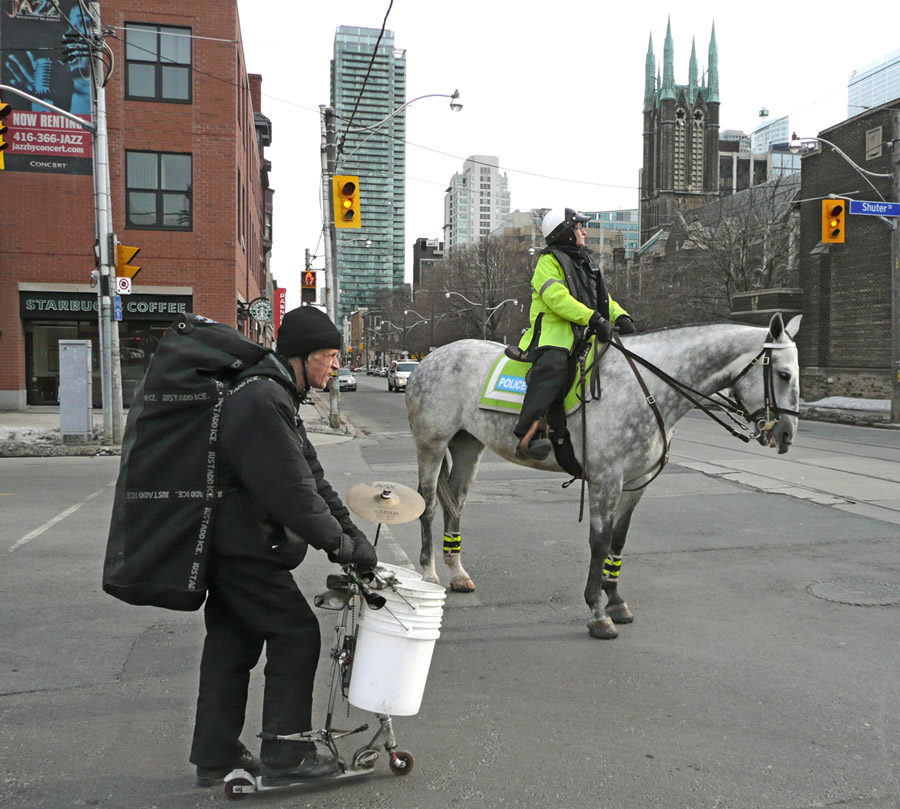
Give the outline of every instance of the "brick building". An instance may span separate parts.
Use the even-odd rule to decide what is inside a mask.
[[[821,243],[821,198],[830,194],[845,195],[854,200],[894,200],[891,159],[892,119],[896,101],[856,116],[820,132],[818,147],[802,157],[800,269],[804,320],[798,336],[801,363],[802,395],[809,402],[829,395],[885,399],[891,397],[891,228],[875,216],[847,215],[844,244]],[[882,177],[862,174],[824,140],[837,146],[859,167]]]
[[[194,312],[239,328],[259,342],[270,342],[273,328],[258,308],[259,322],[246,306],[263,295],[272,301],[273,282],[268,271],[272,192],[268,184],[269,163],[262,152],[271,140],[271,123],[261,112],[261,76],[246,73],[236,0],[210,0],[174,4],[160,0],[103,0],[101,12],[114,67],[105,88],[108,117],[112,224],[120,243],[140,248],[132,296],[122,296],[123,312],[119,325],[124,400],[127,405],[161,335],[178,311]],[[100,405],[97,290],[93,283],[95,223],[89,134],[59,116],[6,92],[14,111],[8,118],[6,165],[0,180],[0,410],[58,402],[59,339],[90,339],[93,344],[93,398]],[[77,1],[61,0],[40,13],[32,3],[0,21],[2,81],[47,99],[56,106],[89,118],[91,109],[85,102],[90,70],[86,59],[60,60],[62,35],[85,27]],[[24,75],[10,58],[32,50],[43,55],[42,74]],[[81,139],[81,147],[64,145]]]

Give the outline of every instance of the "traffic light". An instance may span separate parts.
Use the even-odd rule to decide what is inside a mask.
[[[12,112],[12,108],[10,104],[2,102],[0,98],[0,170],[5,170],[5,163],[3,151],[7,149],[9,145],[4,136],[9,127],[4,123],[4,119]]]
[[[316,289],[316,271],[312,270],[306,270],[302,273],[301,284],[301,302],[306,303],[315,303],[317,292]]]
[[[845,201],[838,199],[824,199],[822,203],[822,242],[828,244],[845,243]]]
[[[136,274],[140,272],[141,267],[130,264],[140,250],[140,248],[126,246],[116,243],[116,276],[133,279]]]
[[[350,175],[334,175],[333,182],[334,218],[336,228],[360,228],[359,177]]]

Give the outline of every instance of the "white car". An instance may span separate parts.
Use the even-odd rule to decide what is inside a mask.
[[[337,375],[339,391],[357,391],[357,383],[355,377],[348,368],[340,368]]]
[[[388,391],[405,391],[408,378],[418,365],[418,361],[402,360],[395,360],[391,364],[387,373],[388,387]]]

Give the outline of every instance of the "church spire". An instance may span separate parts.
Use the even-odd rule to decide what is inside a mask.
[[[719,99],[718,53],[715,34],[715,25],[713,21],[708,58],[708,96],[707,101],[718,103]]]
[[[667,25],[667,31],[664,47],[663,81],[660,99],[675,99],[674,68],[674,51],[671,33],[671,23],[670,16]]]
[[[689,96],[692,104],[697,95],[698,87],[698,66],[696,52],[695,39],[692,39],[692,48],[689,67]]]
[[[649,110],[653,108],[654,103],[655,89],[656,89],[654,79],[655,58],[652,41],[652,32],[650,36],[648,49],[646,57],[645,82],[644,111]]]

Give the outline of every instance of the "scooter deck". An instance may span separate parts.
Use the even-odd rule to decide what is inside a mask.
[[[306,778],[274,784],[264,784],[262,775],[255,776],[242,769],[237,769],[228,774],[224,780],[226,795],[230,798],[238,798],[251,793],[301,786],[309,786],[335,780],[372,774],[375,770],[374,766],[365,768],[349,768],[331,775],[315,778]]]

